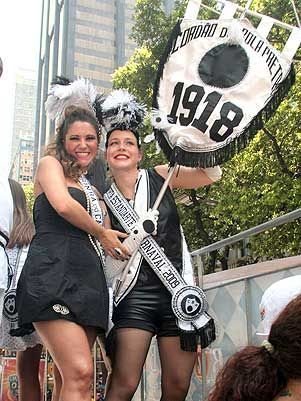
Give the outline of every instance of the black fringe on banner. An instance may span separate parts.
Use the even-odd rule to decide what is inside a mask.
[[[200,345],[203,350],[210,345],[216,338],[215,324],[213,319],[211,318],[205,326],[198,330],[190,332],[180,331],[180,339],[181,349],[185,351],[194,352],[197,350],[197,346]]]
[[[28,323],[14,329],[10,329],[9,333],[11,336],[18,337],[22,337],[26,335],[29,335],[35,331],[35,330],[34,326],[30,323]]]
[[[185,150],[178,146],[173,148],[168,140],[168,135],[165,130],[154,129],[155,136],[157,141],[171,165],[177,164],[192,167],[200,167],[204,168],[219,165],[227,161],[247,146],[250,141],[260,129],[262,129],[267,121],[271,118],[284,98],[285,98],[295,81],[295,73],[293,65],[286,77],[272,94],[264,107],[250,122],[243,130],[240,135],[236,137],[223,147],[216,150],[204,152],[190,152]],[[159,88],[160,80],[163,76],[164,66],[168,58],[173,47],[174,42],[177,38],[181,30],[180,25],[181,21],[179,20],[173,29],[159,63],[157,75],[154,86],[153,97],[153,108],[158,109],[157,95]]]

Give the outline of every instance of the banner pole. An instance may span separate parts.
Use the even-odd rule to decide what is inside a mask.
[[[161,201],[172,178],[175,171],[178,166],[177,162],[175,165],[170,168],[168,175],[165,180],[164,185],[163,183],[162,187],[153,206],[152,210],[157,210]]]
[[[171,167],[165,180],[162,186],[155,202],[153,206],[152,210],[157,210],[162,199],[171,180],[175,171],[178,166],[177,162],[176,164]],[[128,261],[126,266],[125,266],[121,276],[115,289],[115,296],[118,296],[119,292],[124,281],[128,273],[132,262],[136,256],[138,252],[139,248],[137,247],[133,253]]]

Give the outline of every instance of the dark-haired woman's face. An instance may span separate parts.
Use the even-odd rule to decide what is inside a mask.
[[[97,154],[98,148],[98,137],[94,127],[88,122],[77,121],[71,124],[66,134],[64,143],[65,149],[67,153],[75,158],[82,168],[86,168],[93,161]]]
[[[127,130],[114,130],[110,135],[108,141],[106,152],[106,159],[109,166],[111,170],[129,170],[133,169],[136,170],[138,164],[141,160],[142,154],[138,146],[136,137],[131,131]]]

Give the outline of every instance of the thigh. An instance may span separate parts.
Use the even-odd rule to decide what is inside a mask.
[[[92,327],[84,327],[85,332],[87,337],[90,348],[91,350],[95,342],[97,335],[96,329]]]
[[[181,382],[185,385],[189,385],[194,366],[196,359],[196,352],[188,352],[181,349],[179,336],[172,337],[160,337],[157,339],[158,343],[159,351],[162,373],[162,384],[165,381],[177,382]]]
[[[86,329],[73,322],[61,319],[59,320],[35,322],[34,326],[41,338],[45,346],[48,350],[63,377],[72,376],[72,373],[78,369],[83,369],[91,367],[92,361],[89,339],[86,332]]]
[[[152,333],[144,330],[133,328],[121,328],[116,330],[115,350],[114,354],[112,378],[112,386],[115,379],[118,386],[118,382],[139,381],[144,363],[146,358],[152,337]]]
[[[20,369],[28,369],[32,375],[33,371],[38,372],[40,360],[41,355],[43,346],[39,344],[34,347],[27,348],[26,350],[17,352],[17,368]]]
[[[112,319],[116,330],[123,328],[132,328],[139,329],[143,331],[148,331],[152,333],[156,333],[156,321],[157,299],[153,292],[147,291],[143,288],[139,287],[134,287],[126,297],[114,308],[113,317]]]

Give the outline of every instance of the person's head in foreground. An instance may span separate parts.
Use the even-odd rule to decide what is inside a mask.
[[[263,314],[263,324],[266,337],[261,346],[248,346],[230,357],[218,375],[214,387],[208,396],[208,401],[258,401],[287,400],[294,401],[301,400],[301,276],[295,276],[275,283],[267,289],[262,298],[260,309]]]

